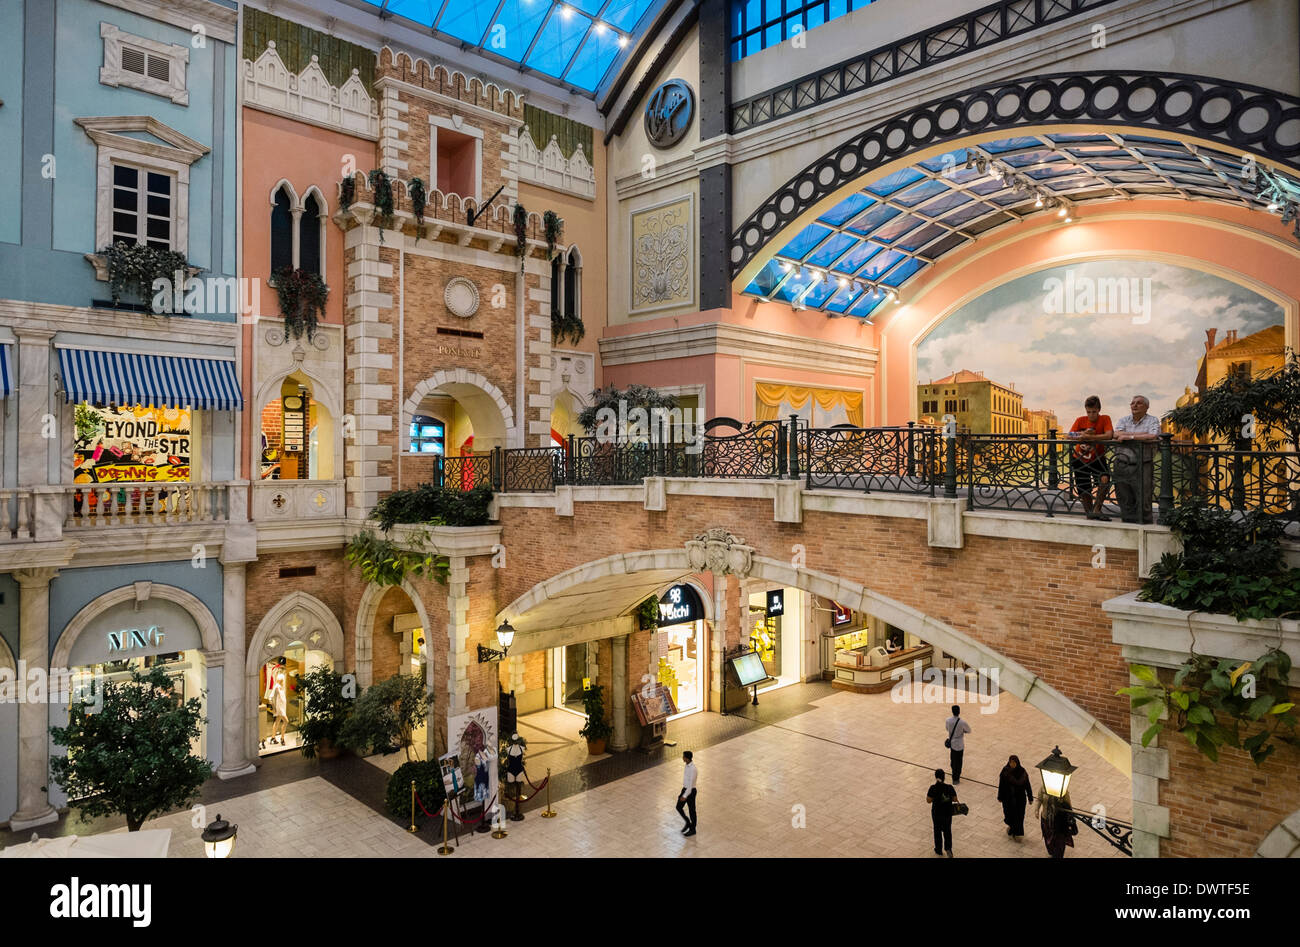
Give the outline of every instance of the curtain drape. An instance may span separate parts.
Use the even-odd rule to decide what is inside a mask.
[[[787,403],[797,410],[803,408],[812,400],[819,409],[830,413],[840,406],[844,409],[849,424],[861,427],[864,419],[863,407],[864,397],[862,392],[857,392],[766,383],[756,383],[756,419],[760,421],[773,420],[779,418],[782,402]]]

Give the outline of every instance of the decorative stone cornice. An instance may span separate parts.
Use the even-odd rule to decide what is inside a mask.
[[[243,60],[244,105],[333,130],[373,140],[379,136],[378,103],[369,93],[356,68],[341,86],[331,84],[320,65],[318,57],[313,55],[309,64],[295,76],[284,63],[273,41],[268,41],[267,48],[256,60]]]
[[[754,548],[745,544],[744,538],[735,536],[724,528],[719,527],[710,529],[684,544],[692,570],[697,572],[710,571],[718,575],[732,574],[742,577],[749,576],[753,563]]]
[[[596,181],[594,169],[586,157],[580,144],[569,158],[565,158],[554,135],[543,149],[538,149],[526,124],[521,129],[518,136],[518,172],[520,181],[570,193],[591,200],[595,195]]]
[[[97,146],[113,148],[191,164],[210,152],[210,148],[172,128],[153,116],[129,116],[80,117],[73,120],[82,127]],[[144,132],[162,140],[162,145],[123,135],[117,132]]]

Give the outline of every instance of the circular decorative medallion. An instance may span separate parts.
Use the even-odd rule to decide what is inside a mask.
[[[444,301],[447,308],[451,313],[459,317],[466,318],[473,316],[477,312],[479,305],[479,293],[475,284],[470,280],[464,277],[455,277],[447,282],[444,294]]]
[[[680,141],[689,129],[694,116],[695,102],[692,89],[684,80],[672,79],[660,85],[651,95],[645,108],[645,130],[651,144],[660,149],[671,147]]]

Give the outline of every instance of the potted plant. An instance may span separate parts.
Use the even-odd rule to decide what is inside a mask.
[[[584,691],[583,698],[584,712],[587,716],[587,721],[578,734],[587,740],[589,753],[594,756],[603,754],[606,749],[606,742],[613,729],[605,718],[603,689],[601,685],[594,684]]]
[[[319,667],[298,677],[299,686],[306,700],[303,718],[299,731],[302,752],[305,757],[312,758],[318,755],[323,759],[331,759],[340,755],[339,735],[353,708],[356,686],[345,680],[344,676],[329,668]]]

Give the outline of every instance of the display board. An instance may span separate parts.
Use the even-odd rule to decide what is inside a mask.
[[[768,674],[759,655],[755,653],[747,653],[731,659],[731,663],[740,686],[749,686],[766,679]]]
[[[631,695],[632,702],[640,724],[646,726],[661,722],[678,712],[669,689],[662,683],[654,682],[647,685]]]
[[[142,406],[95,406],[81,402],[74,409],[75,443],[73,463],[75,483],[186,481],[190,480],[191,448],[191,416],[188,410],[176,408],[157,408]]]

